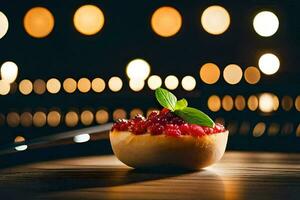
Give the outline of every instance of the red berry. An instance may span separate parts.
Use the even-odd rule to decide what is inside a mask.
[[[190,134],[194,136],[201,136],[205,135],[204,129],[200,126],[199,125],[191,124],[190,127]]]

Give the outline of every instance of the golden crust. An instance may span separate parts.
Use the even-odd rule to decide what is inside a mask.
[[[113,150],[118,159],[127,165],[136,168],[144,168],[161,166],[185,168],[190,169],[200,169],[211,165],[220,160],[224,153],[226,147],[228,135],[228,131],[220,133],[202,136],[203,137],[185,136],[177,137],[167,136],[163,134],[159,135],[152,135],[148,133],[140,135],[136,135],[127,131],[117,131],[115,130],[110,132],[110,139]]]

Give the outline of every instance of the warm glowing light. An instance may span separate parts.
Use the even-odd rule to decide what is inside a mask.
[[[22,136],[17,136],[14,140],[15,143],[20,143],[25,142],[25,138]]]
[[[105,20],[103,12],[96,6],[94,5],[84,5],[77,9],[74,15],[73,20],[74,25],[77,31],[85,35],[93,35],[99,32],[102,28]]]
[[[24,27],[27,33],[31,36],[37,38],[41,38],[45,37],[50,34],[54,27],[54,18],[51,12],[47,9],[43,7],[34,7],[29,10],[26,14],[24,18]]]
[[[164,6],[165,7],[161,7],[154,12],[151,19],[151,25],[154,32],[159,35],[163,37],[169,37],[175,35],[180,29],[182,25],[182,18],[179,12],[179,11],[172,7]]]
[[[281,130],[281,134],[283,135],[287,135],[291,134],[294,130],[294,126],[293,123],[288,122],[284,124]]]
[[[299,137],[300,137],[300,124],[299,124],[296,130],[296,136]]]
[[[121,119],[125,119],[127,114],[126,115],[126,111],[123,109],[116,109],[113,113],[113,119],[116,120]]]
[[[27,95],[31,93],[33,89],[33,86],[31,81],[26,79],[22,80],[19,84],[19,90],[23,95]]]
[[[32,119],[33,117],[31,113],[29,112],[23,112],[20,116],[20,122],[23,127],[30,127],[32,124]]]
[[[104,80],[100,78],[97,78],[93,79],[92,83],[92,87],[93,91],[98,92],[96,93],[100,93],[104,91],[106,85]]]
[[[132,90],[136,92],[140,91],[144,88],[145,82],[144,80],[138,80],[132,79],[129,81],[129,85]]]
[[[18,67],[15,63],[11,61],[6,61],[8,62],[4,62],[1,67],[1,79],[6,81],[10,83],[12,83],[16,80],[18,73]]]
[[[4,80],[0,80],[0,95],[7,95],[8,94],[10,90],[10,86],[9,82],[8,82]]]
[[[233,108],[233,98],[229,95],[225,95],[222,100],[222,106],[225,111],[231,111]]]
[[[38,79],[34,81],[33,85],[33,89],[36,94],[40,95],[45,93],[46,89],[46,85],[45,81],[41,79]]]
[[[258,123],[257,123],[253,130],[253,136],[255,137],[259,137],[263,135],[265,131],[266,127],[265,123],[261,122],[260,122]]]
[[[77,125],[79,120],[79,117],[77,113],[73,111],[71,111],[67,113],[65,117],[65,122],[68,127],[73,127]]]
[[[122,81],[119,77],[113,76],[115,77],[111,77],[108,82],[109,89],[114,92],[117,92],[121,90],[123,85]]]
[[[83,125],[88,126],[92,124],[94,120],[94,116],[92,112],[88,110],[86,110],[82,112],[80,116],[81,122]]]
[[[173,75],[170,75],[166,77],[165,82],[164,82],[166,87],[170,90],[173,90],[177,88],[179,83],[178,79],[177,77]]]
[[[135,59],[131,61],[130,61],[127,66],[126,69],[127,77],[128,75],[129,79],[137,80],[139,81],[146,80],[150,73],[150,66],[145,60],[141,59]]]
[[[130,113],[130,118],[132,119],[139,114],[142,115],[143,115],[143,111],[142,110],[138,108],[135,108],[131,110]]]
[[[249,122],[245,122],[245,121],[241,123],[239,132],[244,135],[246,135],[250,130],[250,123]]]
[[[258,83],[261,77],[260,71],[255,67],[251,67],[253,66],[249,67],[245,70],[244,75],[245,80],[250,84],[254,84]]]
[[[242,78],[243,74],[242,70],[238,65],[234,64],[229,64],[231,65],[227,65],[223,72],[223,76],[226,82],[233,85],[234,84],[235,84],[239,83]]]
[[[276,15],[273,13],[269,11],[262,11],[256,15],[253,21],[253,25],[255,32],[261,36],[266,37],[273,36],[271,35],[275,34],[278,29],[279,25],[279,21]]]
[[[156,75],[151,75],[153,76],[150,76],[147,83],[148,83],[148,87],[152,90],[154,90],[160,87],[161,87],[162,83],[162,81],[160,77]]]
[[[77,87],[77,82],[72,78],[68,78],[64,80],[63,85],[64,90],[68,93],[74,93],[76,91]]]
[[[259,109],[263,112],[271,112],[278,109],[278,103],[279,105],[278,98],[276,96],[270,93],[264,93],[259,96]]]
[[[90,140],[90,135],[88,134],[82,134],[74,136],[73,141],[76,143],[82,143],[86,142]]]
[[[295,107],[299,112],[300,110],[300,96],[297,96],[296,100],[295,101]]]
[[[0,11],[0,39],[4,37],[6,34],[8,30],[9,24],[8,20],[6,16],[3,12]]]
[[[257,97],[255,95],[251,95],[248,99],[247,106],[248,104],[248,108],[252,111],[255,111],[258,107],[259,102]]]
[[[185,76],[182,80],[181,82],[183,89],[187,90],[185,91],[190,91],[194,90],[194,89],[196,86],[196,81],[194,77],[190,76]]]
[[[287,111],[291,110],[291,109],[293,106],[293,101],[292,97],[288,96],[285,96],[282,98],[281,105],[283,109],[283,110]]]
[[[219,79],[220,75],[220,71],[217,65],[213,63],[207,63],[203,65],[200,70],[200,76],[203,82],[205,82],[207,84],[212,84],[216,83]]]
[[[230,24],[230,16],[226,9],[220,6],[214,5],[215,6],[211,6],[205,9],[201,17],[201,23],[204,29],[209,33],[214,35],[218,35],[224,33],[228,28]]]
[[[220,110],[221,106],[221,102],[220,98],[216,95],[211,95],[213,96],[210,96],[207,103],[208,107],[211,111],[216,112]]]
[[[91,83],[89,79],[85,78],[81,78],[80,80],[79,78],[78,85],[78,90],[83,93],[86,93],[90,91],[91,87]]]
[[[33,122],[34,126],[39,127],[41,127],[45,126],[45,125],[47,121],[47,117],[45,113],[40,111],[36,112],[33,116]]]
[[[109,119],[109,115],[107,111],[103,109],[99,110],[98,110],[95,115],[96,121],[98,124],[102,124],[106,123]]]
[[[276,123],[271,123],[269,127],[267,132],[269,133],[267,134],[272,136],[278,134],[278,133],[280,129],[280,125]]]
[[[61,120],[61,114],[57,111],[50,111],[47,116],[47,122],[50,127],[56,127],[60,124]]]
[[[273,54],[269,53],[267,53],[263,55],[259,58],[259,60],[258,64],[260,69],[264,74],[271,75],[275,73],[279,70],[280,65],[280,61],[279,61],[278,57]]]
[[[55,94],[59,92],[61,88],[61,84],[59,80],[55,78],[52,78],[48,80],[46,86],[47,89],[49,93]]]
[[[7,124],[11,127],[15,127],[19,126],[20,122],[20,117],[18,113],[14,112],[11,112],[7,114],[7,118],[6,121],[7,119]]]
[[[245,98],[243,96],[239,95],[235,98],[235,106],[237,110],[241,111],[245,109],[246,103]]]

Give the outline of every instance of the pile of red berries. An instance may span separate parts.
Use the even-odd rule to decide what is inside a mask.
[[[147,119],[141,115],[137,115],[134,119],[128,120],[123,119],[119,120],[113,125],[112,130],[125,131],[129,131],[137,135],[147,133],[154,135],[164,134],[170,136],[192,135],[193,136],[201,136],[209,134],[213,134],[218,133],[226,131],[225,130],[224,126],[220,124],[215,124],[214,128],[192,124],[187,123],[181,118],[165,108],[160,111],[154,111],[149,115]]]

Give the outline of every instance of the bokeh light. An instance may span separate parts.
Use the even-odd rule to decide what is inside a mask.
[[[46,86],[47,89],[49,93],[55,94],[59,92],[61,88],[61,84],[59,80],[55,78],[52,78],[48,80]]]
[[[140,91],[144,88],[145,82],[144,80],[139,80],[131,79],[129,82],[129,86],[132,90],[136,92]]]
[[[64,80],[63,85],[64,90],[68,93],[74,93],[76,91],[77,87],[77,82],[72,78],[68,78]]]
[[[74,111],[72,111],[68,112],[65,116],[65,120],[66,126],[70,127],[74,127],[78,124],[79,118],[78,114]]]
[[[248,99],[247,103],[249,110],[254,111],[255,111],[258,107],[259,102],[257,97],[255,95],[251,95]]]
[[[266,37],[268,37],[274,35],[278,29],[279,25],[279,21],[276,15],[273,13],[269,11],[262,11],[256,15],[253,21],[253,25],[255,32],[261,36]]]
[[[240,126],[240,128],[239,133],[243,135],[246,135],[250,130],[250,123],[245,121],[243,121]]]
[[[216,83],[219,79],[220,75],[220,70],[218,66],[216,64],[212,63],[207,63],[203,65],[200,70],[200,77],[204,83],[208,84],[212,84]]]
[[[180,29],[182,25],[182,18],[179,12],[179,11],[172,7],[166,6],[157,9],[153,14],[151,18],[151,25],[154,32],[159,35],[163,37],[169,37],[175,35]]]
[[[20,124],[24,127],[28,127],[32,126],[32,122],[33,118],[32,114],[29,112],[23,112],[20,116]]]
[[[16,80],[18,73],[18,67],[14,62],[10,61],[7,61],[3,63],[1,67],[1,79],[6,81],[10,83],[12,83]]]
[[[181,84],[184,90],[189,91],[195,90],[194,89],[196,86],[196,81],[194,77],[190,76],[186,76],[182,79]]]
[[[5,36],[7,32],[9,27],[9,23],[7,18],[5,14],[4,13],[0,11],[0,39],[4,37]]]
[[[127,66],[126,69],[126,73],[129,78],[129,79],[138,80],[146,80],[150,73],[151,68],[150,66],[145,60],[141,59],[135,59],[131,61],[130,61]]]
[[[33,89],[36,94],[41,95],[45,93],[46,91],[46,85],[45,81],[41,79],[38,79],[34,81],[33,85]]]
[[[101,78],[95,78],[94,80],[93,78],[92,84],[92,88],[94,92],[100,93],[104,91],[106,85],[104,80]]]
[[[9,112],[7,115],[6,119],[7,123],[10,127],[15,127],[19,126],[20,122],[20,117],[18,113],[16,112]]]
[[[109,115],[107,111],[103,109],[101,109],[97,111],[96,114],[96,122],[99,124],[103,124],[107,122],[108,122],[109,118]]]
[[[260,69],[263,73],[267,75],[271,75],[275,73],[279,70],[280,65],[280,61],[279,61],[278,57],[273,54],[269,53],[267,53],[263,55],[259,58],[258,64]]]
[[[80,134],[75,136],[74,135],[73,141],[76,143],[82,143],[86,142],[90,140],[90,135],[88,134]]]
[[[56,127],[60,124],[61,120],[61,116],[60,112],[56,111],[50,111],[47,116],[47,122],[50,127]]]
[[[173,75],[170,75],[166,77],[165,82],[164,82],[166,87],[170,90],[173,90],[177,88],[179,84],[179,81],[177,77]]]
[[[22,136],[18,136],[14,139],[14,143],[16,144],[20,143],[25,142],[25,138]],[[28,147],[28,146],[24,144],[22,145],[15,146],[15,150],[20,151],[25,151]]]
[[[259,108],[262,112],[266,112],[266,113],[274,111],[278,109],[278,98],[274,95],[270,93],[264,93],[259,96]]]
[[[148,83],[148,87],[152,90],[154,90],[160,87],[161,87],[162,83],[162,79],[157,75],[153,75],[149,77],[147,83]]]
[[[17,136],[14,140],[15,143],[20,143],[25,142],[25,138],[22,136]]]
[[[279,133],[280,129],[280,125],[276,123],[271,123],[268,128],[267,133],[268,131],[268,135],[273,136]]]
[[[91,87],[91,83],[89,79],[87,78],[80,78],[78,82],[78,90],[83,93],[86,93],[90,91]]]
[[[31,81],[27,79],[22,80],[19,84],[19,90],[23,95],[27,95],[31,93],[33,89],[33,85]]]
[[[234,64],[230,64],[226,66],[223,72],[223,76],[226,82],[233,85],[239,83],[242,78],[243,74],[243,72],[242,70],[238,65]]]
[[[130,113],[130,118],[133,119],[136,115],[141,114],[139,115],[143,115],[143,111],[139,108],[135,108],[131,110]]]
[[[121,109],[116,109],[113,113],[113,119],[116,120],[121,119],[125,119],[127,115],[126,111],[125,110],[120,108]]]
[[[4,125],[5,123],[5,115],[1,113],[0,114],[0,127]]]
[[[38,111],[34,113],[33,118],[33,122],[34,126],[38,127],[42,127],[45,126],[45,125],[47,121],[47,117],[45,113],[41,111]]]
[[[249,67],[247,67],[244,73],[244,77],[246,81],[250,84],[254,84],[258,83],[261,77],[260,71],[255,67],[251,66]]]
[[[300,122],[296,130],[296,136],[299,137],[300,137]]]
[[[246,102],[244,97],[240,95],[238,95],[237,97],[236,95],[235,102],[235,108],[240,111],[244,110],[246,105]]]
[[[26,14],[24,18],[24,27],[27,33],[31,36],[35,38],[41,38],[45,37],[51,33],[54,27],[54,18],[52,14],[47,8],[41,7],[34,7],[29,10]]]
[[[9,93],[10,89],[10,83],[4,80],[0,80],[0,95],[7,95]]]
[[[266,129],[266,124],[262,122],[260,122],[256,124],[253,130],[253,136],[255,137],[259,137],[263,135]]]
[[[73,20],[74,25],[77,31],[85,35],[93,35],[99,32],[102,28],[105,20],[104,15],[100,8],[94,5],[84,5],[77,9],[74,15]]]
[[[233,98],[229,95],[225,95],[222,100],[222,106],[225,111],[231,111],[233,108],[233,103],[234,105]]]
[[[107,122],[108,122],[109,118],[109,114],[106,110],[102,109],[101,109],[97,111],[95,115],[95,119],[98,124],[103,124]]]
[[[108,86],[111,91],[116,92],[120,91],[122,89],[123,83],[121,79],[119,77],[115,76],[113,77],[111,77],[108,82]]]
[[[94,116],[92,112],[88,110],[86,110],[82,112],[80,116],[81,122],[83,125],[88,126],[92,124],[94,120]]]
[[[300,95],[298,96],[297,97],[295,101],[295,107],[299,112],[300,110]]]
[[[213,96],[210,96],[207,102],[208,107],[211,111],[216,112],[220,110],[221,106],[221,101],[219,97],[220,96],[215,95],[211,95]]]
[[[205,31],[206,31],[211,34],[216,35],[218,35],[224,33],[228,28],[230,24],[230,16],[226,9],[222,7],[217,5],[213,5],[205,9],[201,17],[201,23]]]
[[[288,96],[285,96],[282,98],[281,105],[283,109],[283,110],[288,111],[292,109],[293,105],[293,101],[292,97]]]

